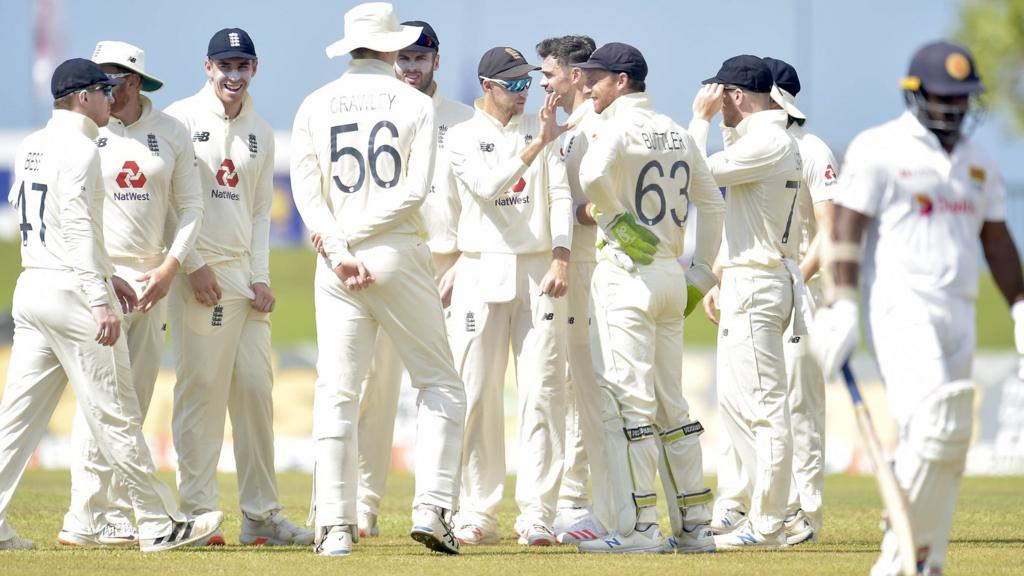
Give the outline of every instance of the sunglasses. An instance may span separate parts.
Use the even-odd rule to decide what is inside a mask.
[[[505,88],[509,92],[516,93],[524,91],[528,89],[532,82],[532,78],[528,77],[514,80],[506,80],[481,77],[492,82],[497,83]]]
[[[119,79],[124,78],[133,74],[132,72],[123,72],[121,73],[105,73],[106,77],[110,80],[115,80]]]
[[[104,94],[104,96],[109,98],[112,97],[112,86],[106,85],[98,85],[81,90],[81,92],[98,92],[102,91]]]

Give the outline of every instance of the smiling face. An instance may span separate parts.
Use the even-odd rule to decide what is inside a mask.
[[[545,91],[550,94],[554,93],[560,96],[563,103],[572,101],[574,89],[571,78],[571,68],[567,66],[563,66],[553,55],[548,55],[543,61],[541,67],[542,77],[540,82]]]
[[[248,87],[256,72],[258,61],[235,57],[231,58],[214,60],[206,59],[205,68],[218,98],[224,104],[226,109],[242,105]]]
[[[485,98],[490,98],[494,105],[495,109],[503,115],[510,117],[523,114],[528,96],[529,88],[523,90],[519,92],[510,92],[502,83],[489,80],[484,80]],[[518,78],[508,80],[510,81],[517,80]],[[528,78],[528,75],[520,78]]]
[[[395,73],[399,79],[422,92],[427,94],[434,82],[434,72],[439,68],[439,55],[435,52],[430,52],[407,50],[399,51],[395,64]]]
[[[618,86],[620,75],[610,71],[598,69],[587,69],[585,72],[585,81],[584,94],[593,100],[595,112],[601,113],[616,99],[619,94]]]

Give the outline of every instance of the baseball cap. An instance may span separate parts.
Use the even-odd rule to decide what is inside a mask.
[[[740,55],[725,60],[715,76],[703,81],[702,84],[731,84],[754,93],[770,93],[773,85],[772,73],[761,58],[751,55]]]
[[[495,79],[510,79],[523,77],[534,71],[540,70],[540,68],[528,63],[521,53],[516,49],[508,47],[495,47],[484,53],[478,66],[478,76]]]
[[[402,22],[403,26],[419,27],[422,29],[418,39],[412,43],[401,50],[420,52],[438,52],[439,48],[439,41],[435,31],[429,23],[422,21],[411,21]]]
[[[226,28],[215,33],[209,42],[207,58],[214,59],[243,58],[253,60],[257,59],[254,44],[248,33],[239,28]]]
[[[640,51],[631,45],[615,42],[604,44],[593,52],[587,61],[577,66],[583,69],[597,69],[625,73],[631,78],[638,81],[644,81],[648,73],[648,67],[646,61]]]
[[[96,63],[82,58],[75,58],[66,61],[57,66],[51,78],[51,92],[55,100],[77,91],[96,85],[115,86],[123,83],[122,79],[110,80]]]
[[[780,91],[783,100],[780,104],[787,114],[799,120],[806,120],[806,116],[800,111],[795,102],[795,97],[801,88],[799,77],[794,67],[785,61],[765,56],[762,60],[766,64],[770,71],[776,86]]]
[[[972,94],[984,91],[984,87],[978,75],[971,53],[963,46],[943,40],[927,44],[919,49],[912,58],[907,76],[902,79],[901,86],[904,90],[917,91],[923,89],[929,93],[939,96],[950,96]]]
[[[96,44],[92,57],[92,61],[100,65],[108,64],[118,66],[138,75],[142,80],[141,90],[151,92],[160,89],[164,83],[155,77],[145,73],[145,55],[142,49],[124,42],[114,41],[102,41]]]
[[[421,34],[421,28],[417,26],[404,26],[399,24],[392,5],[385,2],[369,2],[355,6],[344,14],[344,37],[328,46],[325,52],[331,58],[346,55],[359,47],[386,53],[401,50],[415,43]]]

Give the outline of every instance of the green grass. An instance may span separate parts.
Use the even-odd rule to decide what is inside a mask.
[[[315,340],[313,296],[313,276],[315,263],[312,251],[305,248],[278,248],[271,251],[271,266],[272,286],[278,303],[273,316],[273,342],[275,346],[292,346],[311,343]],[[1013,329],[1007,306],[988,273],[981,276],[977,313],[978,348],[1011,350]],[[9,310],[16,277],[20,270],[20,258],[17,242],[0,241],[0,310]],[[697,310],[686,324],[686,344],[694,346],[714,346],[716,339],[716,327],[705,318],[701,310]]]
[[[819,541],[784,550],[731,552],[697,556],[629,557],[581,556],[569,545],[536,550],[518,546],[510,533],[515,512],[510,479],[500,511],[501,529],[506,536],[498,546],[466,547],[461,557],[451,558],[433,554],[407,537],[413,484],[410,476],[392,474],[380,521],[382,537],[362,540],[349,558],[320,558],[303,548],[254,549],[238,547],[239,517],[234,475],[220,475],[222,501],[228,517],[223,529],[229,545],[222,548],[182,550],[146,556],[135,550],[71,549],[56,544],[55,537],[68,502],[68,472],[34,471],[27,473],[7,515],[21,536],[34,539],[40,549],[33,552],[0,552],[2,574],[48,575],[157,573],[161,576],[208,574],[444,574],[517,574],[523,576],[546,576],[565,574],[607,575],[709,573],[720,575],[783,574],[796,576],[830,574],[866,574],[877,553],[879,502],[872,477],[830,476],[826,483],[826,530]],[[1019,520],[1024,510],[1021,477],[982,477],[964,479],[946,569],[947,574],[976,575],[1020,574],[1024,527]],[[305,517],[312,478],[300,473],[279,474],[282,501],[290,518],[299,522]]]

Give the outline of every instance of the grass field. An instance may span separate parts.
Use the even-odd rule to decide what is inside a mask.
[[[277,307],[273,315],[273,342],[275,346],[294,346],[313,342],[315,335],[312,284],[313,280],[314,262],[312,251],[301,248],[278,248],[271,251],[271,272],[273,289],[277,299]],[[987,273],[981,277],[981,289],[977,307],[977,323],[978,347],[986,349],[1012,349],[1012,325],[1005,302]],[[20,270],[20,259],[17,242],[0,241],[0,311],[9,310],[16,277]],[[688,322],[686,328],[686,341],[688,345],[703,346],[714,346],[716,329],[699,311]]]
[[[783,550],[731,552],[697,556],[621,557],[579,555],[572,546],[560,546],[544,549],[529,549],[517,545],[510,532],[515,513],[510,480],[501,510],[501,526],[506,535],[500,545],[469,548],[457,559],[433,554],[407,537],[409,509],[413,490],[411,477],[392,475],[382,513],[380,538],[362,540],[349,558],[321,558],[302,548],[253,549],[236,546],[240,526],[234,475],[220,475],[222,502],[229,515],[223,528],[229,545],[218,549],[192,549],[145,556],[135,550],[73,549],[59,546],[54,540],[68,502],[68,473],[32,470],[24,479],[7,516],[22,536],[34,539],[40,549],[33,552],[0,552],[0,573],[5,575],[150,574],[165,576],[207,574],[407,574],[517,574],[523,576],[548,576],[566,574],[609,575],[705,573],[723,575],[777,574],[791,576],[833,574],[866,574],[877,553],[879,502],[872,477],[830,476],[826,483],[826,531],[818,542]],[[1024,511],[1023,477],[984,477],[964,479],[945,573],[952,575],[997,575],[1024,574],[1024,525],[1019,520]],[[302,474],[280,474],[279,479],[283,504],[293,521],[305,518],[312,478]]]

